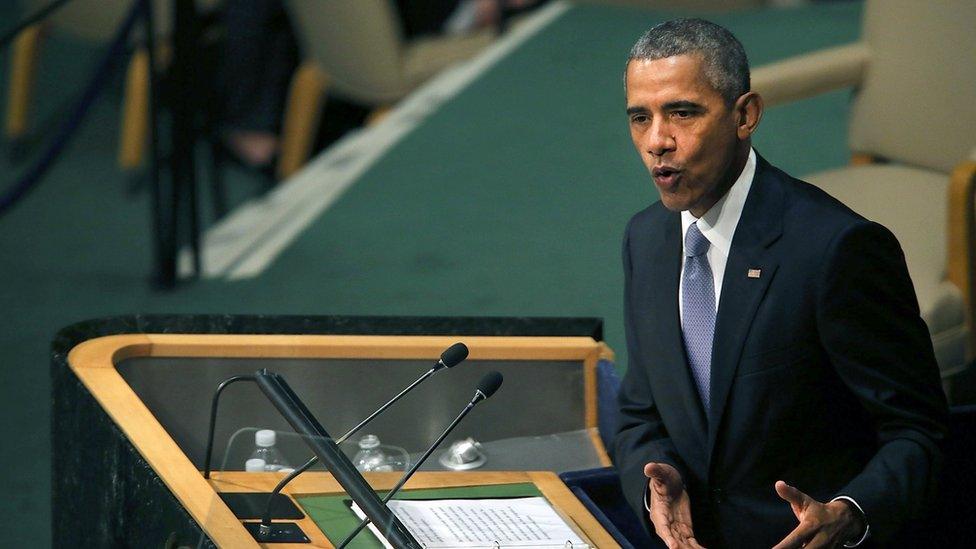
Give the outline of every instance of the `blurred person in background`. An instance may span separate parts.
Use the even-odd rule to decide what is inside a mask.
[[[221,144],[234,160],[248,168],[269,171],[273,166],[279,146],[279,132],[290,80],[299,60],[299,50],[283,0],[226,0],[219,15],[225,38],[219,53],[216,89],[218,96]],[[407,39],[419,36],[442,34],[463,34],[489,27],[500,27],[508,16],[524,12],[541,5],[546,0],[396,0],[395,5],[400,15],[403,35]],[[322,125],[321,146],[327,145],[348,130],[361,125],[368,112],[367,108],[331,98],[326,107],[326,123]]]
[[[217,90],[222,108],[220,113],[222,142],[231,155],[247,167],[260,169],[272,166],[278,147],[278,136],[290,78],[298,63],[298,46],[281,0],[225,0],[220,17],[225,36],[218,63]]]
[[[527,11],[543,4],[546,0],[397,0],[396,3],[402,19],[404,36],[408,38],[418,36],[444,33],[449,34],[463,34],[489,27],[498,27],[504,23],[505,18]]]

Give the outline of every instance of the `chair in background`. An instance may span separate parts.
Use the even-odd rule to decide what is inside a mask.
[[[560,478],[623,549],[664,547],[660,541],[654,540],[646,533],[624,497],[617,472],[613,466],[560,473]],[[620,422],[620,410],[617,400],[621,379],[615,368],[612,354],[606,353],[598,362],[596,371],[597,385],[598,430],[605,448],[612,453],[614,437]]]
[[[308,158],[317,131],[325,90],[357,103],[377,108],[388,107],[449,65],[469,58],[491,43],[495,34],[487,30],[463,36],[423,37],[408,41],[403,39],[396,9],[390,0],[323,1],[315,0],[288,0],[286,4],[305,58],[293,78],[282,129],[282,137],[278,166],[278,177],[284,178],[300,168]]]
[[[714,12],[748,8],[757,8],[770,3],[770,0],[575,0],[580,3],[589,4],[614,5],[655,9],[676,9]]]
[[[107,42],[115,32],[122,19],[134,3],[130,0],[90,0],[69,3],[55,12],[50,18],[24,29],[15,39],[13,44],[5,128],[5,138],[15,145],[25,139],[29,130],[29,115],[34,76],[38,68],[37,61],[44,35],[52,30],[65,33],[81,40],[94,43]],[[144,43],[141,26],[137,25],[134,40],[134,50],[128,62],[119,136],[118,163],[123,170],[133,170],[140,166],[145,155],[149,120],[149,55]],[[172,2],[156,1],[152,3],[157,42],[157,64],[165,64],[168,52],[167,42],[172,29]],[[26,2],[25,13],[33,13],[49,4],[49,0],[31,0]],[[197,0],[198,9],[213,9],[219,0]]]
[[[752,75],[753,88],[762,94],[768,107],[847,86],[855,86],[849,132],[850,147],[854,151],[851,165],[806,178],[866,217],[885,225],[896,235],[904,251],[923,315],[929,329],[947,392],[952,396],[952,381],[973,358],[974,224],[973,195],[976,182],[976,157],[966,158],[976,151],[976,63],[972,63],[976,45],[972,24],[976,19],[976,2],[957,0],[924,7],[909,0],[868,0],[864,8],[862,38],[858,43],[793,58],[756,69]]]

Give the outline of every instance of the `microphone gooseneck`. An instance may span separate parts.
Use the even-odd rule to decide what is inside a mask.
[[[381,501],[385,504],[392,498],[402,487],[460,422],[478,403],[491,397],[502,384],[503,375],[496,371],[492,371],[484,376],[479,383],[475,394],[470,401],[459,414],[417,461],[400,479]],[[370,520],[367,518],[362,520],[355,530],[349,534],[343,542],[338,545],[336,549],[344,549],[351,541],[357,535],[369,524]]]
[[[210,479],[212,453],[218,406],[220,397],[225,388],[231,384],[240,381],[254,381],[254,375],[237,375],[226,379],[219,384],[212,398],[210,418],[209,419],[209,425],[203,475],[205,479]]]
[[[438,362],[426,372],[363,420],[335,441],[337,446],[357,432],[413,389],[438,371],[445,368],[452,368],[466,359],[468,355],[468,347],[463,343],[459,342],[452,345],[441,354]],[[276,497],[290,481],[314,465],[318,460],[318,456],[314,456],[290,473],[279,482],[270,494],[259,530],[263,533],[270,533],[272,509],[272,503]]]

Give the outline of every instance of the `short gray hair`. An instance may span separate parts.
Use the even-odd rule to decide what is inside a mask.
[[[750,75],[748,61],[743,46],[730,31],[716,24],[700,19],[676,19],[659,24],[645,32],[634,45],[629,55],[628,62],[635,60],[655,60],[685,54],[697,54],[702,57],[705,75],[711,85],[721,94],[728,104],[734,104],[738,98],[750,90]]]

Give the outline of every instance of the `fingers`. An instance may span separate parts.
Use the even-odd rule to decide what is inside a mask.
[[[674,528],[676,518],[670,504],[664,502],[660,502],[661,504],[656,505],[652,503],[651,510],[649,517],[656,533],[670,548],[676,542],[677,538]]]
[[[777,481],[775,484],[775,490],[782,499],[788,502],[793,506],[795,511],[799,510],[802,511],[809,503],[813,499],[798,489],[789,485],[783,481]]]
[[[663,529],[665,530],[656,529],[655,531],[669,549],[704,549],[697,541],[694,537],[686,537],[673,530]]]
[[[680,548],[701,548],[700,544],[697,541],[690,525],[686,523],[678,523],[672,531],[672,533],[677,541]]]
[[[819,549],[831,547],[837,547],[841,545],[841,542],[831,542],[831,536],[821,530],[807,542],[803,545],[804,549]]]
[[[679,547],[677,540],[671,535],[667,532],[657,532],[657,534],[666,545],[668,549],[675,549]]]
[[[670,524],[671,529],[670,534],[677,540],[683,542],[694,537],[693,530],[689,524],[679,521],[675,521]]]
[[[679,546],[677,544],[677,539],[671,530],[669,521],[654,521],[655,516],[651,516],[652,522],[654,526],[655,532],[661,539],[669,549],[672,549]]]
[[[777,493],[781,498],[791,503],[801,504],[804,500],[805,494],[796,488],[789,485],[783,481],[777,481],[774,486]]]
[[[673,466],[665,463],[650,462],[645,465],[644,470],[645,476],[664,485],[668,490],[675,491],[682,489],[683,485],[680,474]]]
[[[687,505],[686,497],[680,502],[675,502],[674,506],[662,505],[660,509],[651,514],[651,520],[656,532],[669,548],[701,548],[696,540],[691,522],[690,509]]]
[[[798,549],[805,546],[818,532],[818,527],[815,525],[802,523],[783,539],[780,543],[773,547],[773,549]]]
[[[652,462],[645,465],[644,474],[648,479],[651,499],[650,506],[651,510],[650,519],[657,534],[669,548],[701,548],[695,539],[692,527],[690,503],[682,482],[680,474],[671,464]]]
[[[706,549],[699,544],[695,538],[680,539],[671,537],[666,540],[662,538],[668,549]]]
[[[646,477],[664,481],[670,478],[674,468],[668,465],[654,462],[650,462],[645,465],[644,469],[644,473]]]
[[[669,465],[651,462],[645,465],[644,471],[645,475],[650,479],[649,484],[650,489],[653,495],[670,500],[678,496],[681,486],[676,470]]]

